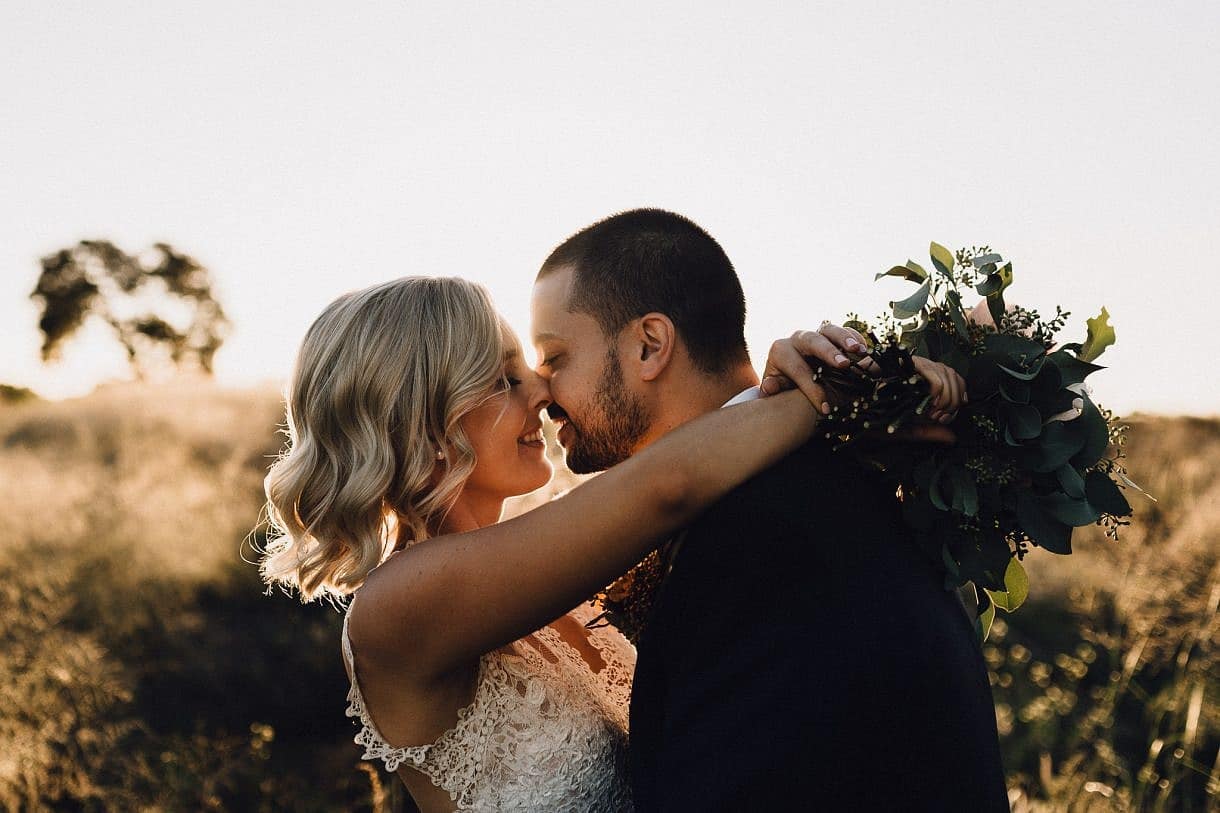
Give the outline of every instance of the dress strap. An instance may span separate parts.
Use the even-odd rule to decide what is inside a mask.
[[[359,718],[360,728],[353,741],[364,747],[363,759],[370,759],[382,761],[387,771],[395,772],[404,762],[424,773],[437,785],[437,777],[432,777],[423,766],[432,744],[394,748],[388,744],[377,729],[367,709],[359,687],[354,658],[348,628],[348,615],[345,614],[342,632],[342,650],[350,681],[350,688],[347,697],[348,705],[345,713],[347,717]]]

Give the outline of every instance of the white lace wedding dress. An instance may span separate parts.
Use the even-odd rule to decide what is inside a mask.
[[[629,644],[611,628],[588,629],[588,639],[605,664],[596,670],[549,625],[506,648],[481,656],[474,702],[459,711],[458,722],[429,745],[391,747],[379,733],[363,701],[357,678],[352,678],[347,715],[359,719],[360,729],[354,740],[365,748],[364,758],[381,760],[391,773],[406,765],[427,776],[433,784],[449,793],[459,811],[631,811],[631,802],[626,770],[627,721],[634,652]],[[350,674],[355,675],[354,661],[345,618],[341,643]],[[588,604],[568,614],[583,627],[597,612]]]

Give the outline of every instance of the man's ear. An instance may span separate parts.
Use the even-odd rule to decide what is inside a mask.
[[[633,332],[634,346],[640,379],[646,381],[654,381],[668,367],[673,357],[677,340],[676,329],[668,316],[658,312],[650,312],[636,321]]]

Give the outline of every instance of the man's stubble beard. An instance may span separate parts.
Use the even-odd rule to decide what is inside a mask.
[[[635,446],[646,433],[650,424],[650,418],[641,399],[629,392],[625,386],[617,350],[612,346],[608,349],[601,379],[594,394],[592,406],[601,414],[596,416],[596,425],[587,419],[578,427],[571,445],[566,451],[567,466],[573,473],[584,474],[602,471],[630,457]]]

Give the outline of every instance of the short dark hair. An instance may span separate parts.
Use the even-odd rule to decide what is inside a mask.
[[[537,274],[540,279],[567,267],[573,268],[574,276],[567,309],[592,315],[607,336],[614,336],[632,320],[650,312],[664,313],[672,320],[695,366],[707,374],[718,374],[749,359],[744,333],[745,303],[742,288],[730,260],[718,242],[691,220],[669,211],[644,208],[619,213],[592,224],[567,239],[550,254]]]

